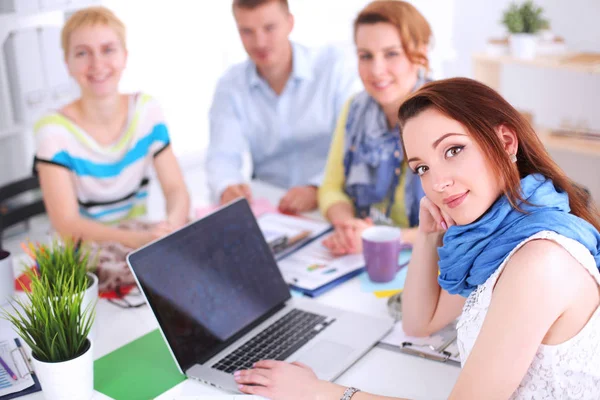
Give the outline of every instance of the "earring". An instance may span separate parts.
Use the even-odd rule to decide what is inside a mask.
[[[511,162],[515,163],[517,162],[517,158],[516,154],[511,154],[510,157]]]

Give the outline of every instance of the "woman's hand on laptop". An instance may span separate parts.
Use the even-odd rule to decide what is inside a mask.
[[[321,388],[321,384],[329,382],[320,381],[310,367],[298,362],[290,363],[281,361],[267,360],[256,362],[253,369],[236,371],[234,376],[241,392],[260,396],[274,400],[299,400],[316,399],[318,394],[322,394]]]

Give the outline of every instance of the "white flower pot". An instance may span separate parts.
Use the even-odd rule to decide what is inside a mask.
[[[94,393],[93,384],[93,353],[92,344],[88,339],[89,347],[85,353],[74,359],[55,363],[43,362],[36,359],[35,354],[32,354],[33,362],[35,371],[40,381],[45,400],[87,400],[91,399]]]
[[[538,32],[538,34],[539,38],[544,41],[551,41],[553,40],[555,36],[553,32],[549,29],[544,29]]]
[[[536,51],[537,37],[532,34],[526,34],[523,33],[519,34],[512,34],[510,37],[510,46],[511,56],[522,59],[531,59],[535,58]]]
[[[0,305],[7,303],[13,297],[14,293],[14,289],[15,281],[13,269],[13,263],[12,258],[10,253],[4,250],[0,249]]]
[[[98,279],[96,275],[90,272],[86,273],[92,282],[92,283],[85,292],[82,303],[82,312],[87,308],[89,304],[92,304],[92,307],[95,307],[99,297],[98,283]],[[96,337],[96,323],[95,320],[89,332],[88,338],[92,341],[94,341]]]

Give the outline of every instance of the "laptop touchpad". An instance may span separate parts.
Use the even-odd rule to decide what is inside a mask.
[[[297,360],[298,361],[311,367],[315,372],[319,378],[326,376],[332,373],[339,372],[339,364],[345,364],[348,356],[352,355],[354,349],[348,346],[338,343],[326,340],[321,340],[301,355]]]

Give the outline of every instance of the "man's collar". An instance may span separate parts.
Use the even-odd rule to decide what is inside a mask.
[[[305,49],[298,45],[290,41],[292,48],[292,71],[290,77],[291,78],[299,80],[310,80],[313,75],[312,67],[308,59]],[[253,61],[249,60],[249,65],[250,69],[249,74],[249,83],[251,87],[255,87],[265,80],[259,75],[257,67]]]
[[[291,76],[297,79],[304,80],[311,80],[313,73],[312,66],[309,61],[308,56],[306,53],[306,49],[292,42],[292,70]]]

